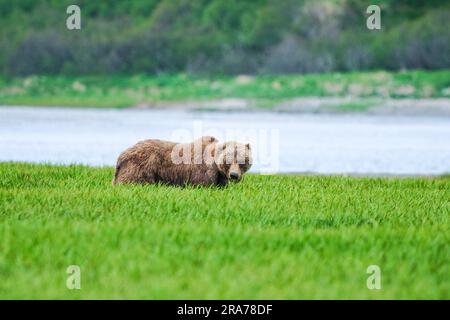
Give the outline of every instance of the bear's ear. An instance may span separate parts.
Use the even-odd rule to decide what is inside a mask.
[[[245,146],[248,150],[249,149],[251,148],[249,143],[246,143]]]
[[[219,141],[214,137],[212,136],[206,136],[204,137],[203,137],[206,141],[210,143],[217,142]]]
[[[215,146],[214,151],[215,149],[215,154],[218,155],[222,153],[225,149],[226,148],[226,144],[224,143],[217,143]]]

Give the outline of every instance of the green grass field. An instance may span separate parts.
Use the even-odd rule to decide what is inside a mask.
[[[241,183],[224,188],[182,188],[156,185],[140,186],[111,186],[112,168],[100,168],[0,163],[0,298],[158,298],[193,299],[197,298],[270,299],[347,298],[390,299],[422,298],[427,299],[450,298],[449,265],[450,223],[450,177],[422,178],[367,178],[312,176],[273,176],[247,175]],[[382,290],[369,290],[366,286],[366,268],[371,264],[379,265],[382,275]],[[81,269],[81,290],[66,289],[66,268],[70,265],[79,265]]]
[[[261,106],[269,106],[276,102],[298,97],[309,97],[313,96],[324,97],[332,96],[341,97],[347,96],[372,99],[399,98],[427,98],[450,97],[450,69],[440,71],[411,71],[392,73],[386,71],[296,75],[268,76],[237,76],[199,77],[182,74],[174,75],[144,76],[96,76],[86,77],[48,76],[34,76],[23,78],[12,78],[0,77],[0,104],[15,105],[75,106],[82,107],[110,107],[121,108],[167,101],[209,100],[227,98],[256,99]],[[346,105],[343,109],[360,109],[365,107],[360,105]]]

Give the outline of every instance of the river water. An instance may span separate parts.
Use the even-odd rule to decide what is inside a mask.
[[[231,112],[167,110],[134,109],[120,110],[19,107],[0,106],[0,161],[13,161],[64,164],[76,163],[97,166],[112,166],[122,150],[140,140],[152,138],[180,141],[189,141],[201,135],[211,134],[222,140],[250,141],[255,158],[251,172],[278,173],[358,174],[367,175],[389,174],[396,175],[430,175],[450,173],[450,118],[352,114],[340,115],[257,112]]]

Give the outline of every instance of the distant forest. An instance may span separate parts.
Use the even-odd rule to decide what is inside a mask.
[[[450,67],[450,0],[386,0],[374,1],[350,0],[104,0],[0,0],[0,74],[10,76],[37,74],[58,74],[69,75],[92,74],[151,74],[184,72],[195,74],[270,74],[303,73],[381,69],[393,70],[410,69],[441,69]],[[366,27],[366,7],[371,4],[380,4],[382,30],[370,32]],[[82,29],[70,31],[66,28],[67,8],[72,3],[81,7]]]

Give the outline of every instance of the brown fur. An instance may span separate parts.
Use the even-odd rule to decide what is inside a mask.
[[[226,185],[231,178],[236,181],[240,180],[242,176],[251,166],[251,157],[250,146],[234,142],[226,142],[220,145],[214,137],[206,136],[187,144],[181,144],[159,140],[145,140],[138,143],[122,152],[118,159],[113,184],[122,183],[163,183],[175,185],[183,185],[187,184],[204,186],[215,185]],[[173,160],[175,154],[185,160],[181,163]],[[238,164],[238,160],[243,163]]]

